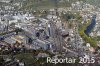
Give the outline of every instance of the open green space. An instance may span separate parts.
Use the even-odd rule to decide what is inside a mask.
[[[32,53],[21,53],[23,54],[19,54],[15,56],[16,58],[23,62],[27,63],[28,65],[33,63],[37,60],[36,59]]]
[[[100,41],[100,36],[95,37],[97,38],[97,41]]]

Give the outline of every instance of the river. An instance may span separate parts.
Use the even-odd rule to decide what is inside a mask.
[[[85,31],[84,30],[85,34],[89,36],[89,35],[94,27],[96,23],[96,15],[93,15],[91,22],[87,27]]]

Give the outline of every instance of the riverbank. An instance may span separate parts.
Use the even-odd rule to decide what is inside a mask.
[[[85,32],[84,32],[90,23],[90,21],[88,21],[84,23],[84,26],[78,29],[80,35],[84,40],[86,43],[90,43],[92,47],[96,47],[97,46],[97,42],[91,37],[85,34]]]

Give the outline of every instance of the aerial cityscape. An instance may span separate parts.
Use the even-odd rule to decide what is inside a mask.
[[[0,0],[0,66],[100,66],[100,0]]]

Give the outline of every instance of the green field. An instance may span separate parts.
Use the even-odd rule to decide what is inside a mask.
[[[63,1],[59,0],[25,0],[27,1],[23,2],[23,6],[22,9],[31,9],[35,10],[48,9],[58,7],[66,7],[70,6],[72,2],[75,2],[79,0],[68,0],[70,1],[66,0],[61,0]]]
[[[97,36],[97,41],[100,41],[100,36]]]

